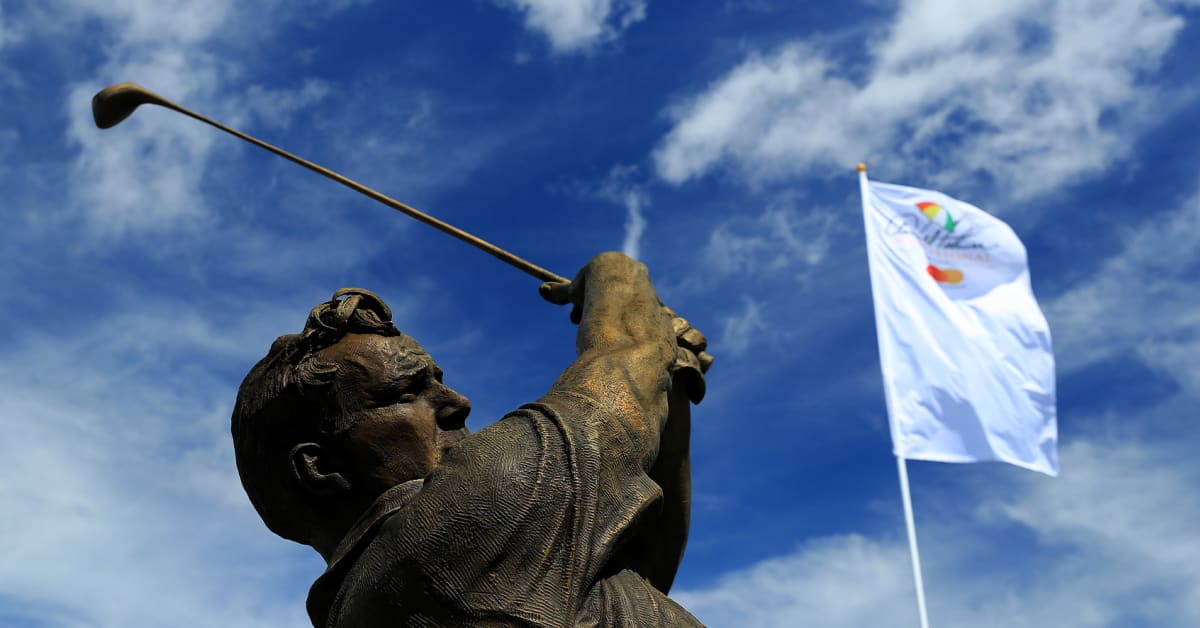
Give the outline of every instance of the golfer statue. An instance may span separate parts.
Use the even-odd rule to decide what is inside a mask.
[[[667,595],[685,545],[690,503],[689,402],[699,402],[704,392],[703,374],[711,360],[702,335],[660,303],[643,265],[616,252],[593,258],[572,281],[542,284],[542,296],[553,303],[573,305],[572,320],[578,324],[577,356],[542,397],[472,435],[466,431],[469,401],[444,383],[441,369],[416,341],[397,330],[383,301],[366,290],[344,289],[313,310],[302,333],[279,337],[243,381],[231,419],[237,466],[247,495],[267,526],[278,535],[316,548],[329,565],[311,589],[306,606],[315,627],[472,626],[696,626],[700,623]]]

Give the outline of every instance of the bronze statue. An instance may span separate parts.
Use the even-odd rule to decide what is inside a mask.
[[[316,548],[329,565],[310,591],[307,607],[314,626],[330,628],[404,626],[694,626],[700,623],[667,596],[685,547],[690,511],[689,402],[698,403],[704,395],[703,374],[711,363],[703,336],[659,302],[643,265],[615,252],[597,256],[571,281],[339,174],[185,108],[133,83],[120,83],[99,91],[91,102],[97,127],[111,128],[148,103],[189,116],[292,161],[480,249],[545,282],[540,293],[554,304],[574,304],[578,356],[543,397],[471,436],[464,427],[470,402],[442,383],[442,371],[417,342],[394,328],[389,308],[369,290],[343,289],[312,311],[302,333],[279,337],[242,383],[231,421],[237,464],[246,493],[268,527],[281,536]]]
[[[552,303],[574,304],[578,354],[544,396],[472,435],[464,428],[470,402],[443,383],[442,371],[416,341],[396,330],[384,301],[366,290],[343,289],[311,312],[303,333],[281,336],[242,382],[232,420],[237,466],[248,495],[269,529],[284,537],[316,548],[329,567],[310,589],[307,609],[316,627],[456,626],[696,626],[700,622],[667,596],[686,542],[690,501],[689,404],[704,397],[703,373],[711,362],[704,337],[659,302],[644,265],[615,252],[591,260],[571,282],[543,283],[541,294]]]

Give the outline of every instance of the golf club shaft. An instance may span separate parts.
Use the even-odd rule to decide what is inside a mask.
[[[346,177],[237,130],[167,100],[161,99],[152,102],[173,110],[210,125],[244,140],[335,181],[413,218],[477,248],[545,282],[567,282],[567,279],[515,255],[488,242]]]

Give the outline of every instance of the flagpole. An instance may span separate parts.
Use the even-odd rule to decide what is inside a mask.
[[[906,463],[906,459],[898,453],[896,457],[907,533],[915,585],[920,624],[920,628],[929,628],[915,527]],[[856,169],[859,175],[860,187],[864,209],[864,229],[871,230],[871,225],[866,213],[869,192],[866,163],[859,163]],[[887,407],[889,426],[892,432],[893,443],[900,443],[896,431],[896,424],[892,417],[891,396],[885,391],[885,403]],[[872,254],[868,232],[868,257]],[[879,327],[878,312],[876,310],[877,328]],[[884,348],[881,344],[880,350],[882,358]],[[872,270],[872,282],[876,281]],[[887,383],[885,374],[885,388]]]
[[[901,456],[896,456],[897,461],[906,526],[917,598],[920,623],[921,628],[929,628],[917,540],[905,458]]]

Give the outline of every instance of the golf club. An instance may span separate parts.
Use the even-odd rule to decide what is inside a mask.
[[[187,109],[156,94],[135,83],[126,82],[110,86],[100,91],[92,98],[92,107],[95,124],[102,129],[111,128],[130,116],[142,104],[152,104],[176,111],[210,125],[269,151],[337,182],[456,238],[474,246],[545,282],[566,283],[567,279],[529,262],[471,234],[446,223],[348,178],[232,128]]]

